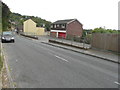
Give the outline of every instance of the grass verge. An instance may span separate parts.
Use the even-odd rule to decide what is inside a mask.
[[[0,72],[2,70],[3,64],[3,58],[0,54]],[[1,51],[0,53],[1,55]]]

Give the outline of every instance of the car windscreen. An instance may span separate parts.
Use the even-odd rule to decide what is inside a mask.
[[[12,35],[12,32],[3,32],[3,35]]]

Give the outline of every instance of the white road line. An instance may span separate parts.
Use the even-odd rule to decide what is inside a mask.
[[[118,82],[114,82],[115,84],[120,85],[120,83]]]
[[[18,62],[17,58],[16,61],[17,62]]]
[[[64,61],[69,62],[69,61],[59,56],[55,55],[54,56]]]

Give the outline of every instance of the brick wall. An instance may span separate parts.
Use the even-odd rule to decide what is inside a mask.
[[[80,24],[76,19],[75,21],[69,24],[68,23],[66,30],[67,28],[67,35],[79,36],[80,38],[82,36],[83,28],[82,29],[82,24]]]

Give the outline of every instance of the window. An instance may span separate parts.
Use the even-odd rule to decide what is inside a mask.
[[[54,28],[56,28],[56,25],[54,25]]]
[[[59,27],[59,24],[56,26]]]
[[[51,28],[53,28],[53,25],[51,25]]]
[[[62,24],[62,28],[65,28],[65,24]]]

